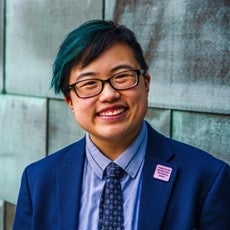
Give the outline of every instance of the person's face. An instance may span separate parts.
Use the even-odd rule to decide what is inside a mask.
[[[67,103],[73,111],[76,120],[81,127],[89,133],[92,140],[98,147],[102,145],[102,143],[118,143],[121,145],[130,144],[138,133],[147,110],[148,104],[147,99],[149,90],[150,76],[147,74],[139,76],[139,84],[133,88],[124,90],[115,90],[106,82],[102,91],[99,95],[89,98],[78,98],[73,89],[70,92],[70,98],[65,98]],[[71,71],[69,79],[70,84],[74,83],[79,80],[94,78],[105,80],[115,74],[127,70],[134,69],[140,69],[140,66],[134,57],[132,49],[126,44],[117,43],[103,53],[86,67],[81,68],[81,65],[75,66]]]

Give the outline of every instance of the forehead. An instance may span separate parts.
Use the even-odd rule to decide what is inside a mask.
[[[135,68],[139,68],[139,64],[135,58],[132,48],[126,44],[120,43],[116,43],[102,53],[96,58],[91,62],[88,65],[84,66],[80,63],[76,65],[72,68],[71,75],[74,73],[75,76],[81,75],[88,72],[98,74],[96,75],[111,74],[115,73],[118,71],[126,70]]]

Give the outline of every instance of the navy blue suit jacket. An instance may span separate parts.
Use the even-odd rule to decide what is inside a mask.
[[[194,229],[207,230],[225,230],[230,229],[230,169],[227,164],[198,149],[167,138],[158,133],[148,126],[148,140],[147,149],[143,171],[143,177],[138,230],[190,230]],[[27,230],[31,229],[36,230],[76,230],[78,225],[78,219],[84,161],[85,159],[85,138],[27,167],[23,173],[13,230]],[[169,167],[172,171],[168,182],[152,177],[158,164]]]

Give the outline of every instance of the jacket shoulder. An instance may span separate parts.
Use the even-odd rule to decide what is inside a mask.
[[[66,164],[70,164],[72,161],[79,160],[83,157],[84,157],[85,149],[85,138],[82,138],[82,139],[61,149],[56,152],[28,165],[25,170],[25,171],[33,177],[34,176],[35,177],[41,174],[46,175],[50,175],[46,173],[49,172],[52,174],[52,170],[55,173],[57,169],[62,167],[66,165]]]
[[[199,165],[205,168],[205,166],[209,166],[207,167],[214,169],[215,167],[219,168],[222,167],[227,164],[228,163],[226,163],[220,159],[217,158],[213,155],[199,148],[193,146],[176,140],[170,139],[169,140],[170,144],[175,154],[175,159],[180,160],[183,162],[187,162],[188,164],[192,166],[196,165],[196,167]]]
[[[198,169],[210,170],[212,171],[216,169],[217,171],[221,168],[228,165],[227,163],[219,159],[207,152],[201,149],[196,147],[165,136],[161,134],[156,131],[150,126],[149,127],[149,136],[150,140],[149,142],[152,146],[157,145],[157,147],[152,147],[160,152],[156,153],[160,159],[162,154],[166,155],[170,157],[169,161],[181,166],[183,168],[189,168]],[[156,144],[151,144],[151,143],[155,143]]]

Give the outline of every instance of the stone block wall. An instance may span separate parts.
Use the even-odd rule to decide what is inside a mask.
[[[230,164],[230,109],[229,42],[230,38],[229,23],[229,6],[225,0],[191,0],[139,1],[123,0],[125,1],[107,0],[90,1],[80,0],[55,1],[47,0],[40,1],[32,0],[1,0],[0,5],[0,230],[6,230],[11,229],[22,171],[30,163],[44,157],[82,137],[84,133],[77,125],[71,113],[63,101],[61,96],[55,96],[50,88],[52,63],[60,43],[68,32],[85,21],[91,19],[112,19],[134,30],[140,43],[142,44],[152,78],[149,99],[149,110],[146,118],[157,130],[170,137],[191,144],[207,151]]]

